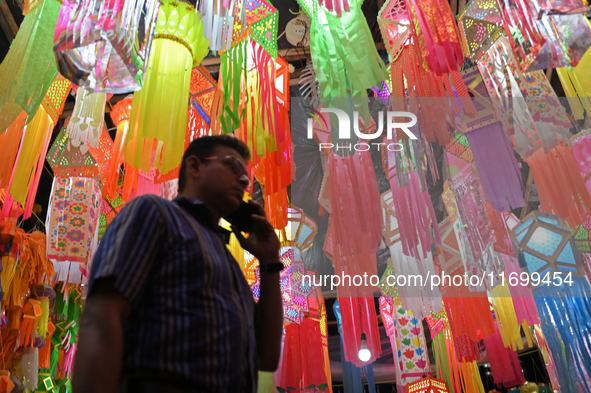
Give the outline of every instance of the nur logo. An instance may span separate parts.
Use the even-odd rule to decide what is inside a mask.
[[[359,115],[357,111],[353,112],[353,128],[351,124],[349,116],[345,111],[335,108],[321,108],[320,111],[306,106],[307,113],[310,117],[307,120],[307,138],[312,140],[313,136],[314,122],[318,124],[323,131],[330,132],[325,113],[333,113],[338,118],[338,136],[339,140],[347,140],[351,139],[351,129],[352,127],[356,136],[365,140],[371,140],[379,138],[382,134],[384,129],[384,117],[386,117],[386,135],[388,140],[392,140],[394,129],[400,129],[411,139],[418,139],[410,129],[417,124],[417,118],[415,114],[409,112],[383,111],[378,112],[378,122],[375,133],[368,134],[360,132]],[[335,145],[331,143],[321,143],[319,148],[331,148]],[[388,150],[399,151],[403,149],[390,149],[390,145],[394,145],[403,146],[396,143],[392,143],[388,146]],[[369,150],[369,145],[365,143],[355,145],[364,145],[368,148],[359,149],[355,148],[355,150]],[[409,118],[411,121],[403,122],[399,122],[400,118]],[[385,145],[385,143],[379,143],[373,145]]]

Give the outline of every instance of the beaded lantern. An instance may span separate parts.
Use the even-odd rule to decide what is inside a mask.
[[[208,52],[208,40],[203,37],[203,26],[200,20],[200,15],[191,4],[182,1],[164,0],[161,3],[143,88],[134,94],[130,125],[125,148],[125,158],[128,164],[149,173],[151,169],[159,170],[161,174],[166,174],[178,167],[184,152],[190,85],[192,69],[199,65]],[[152,164],[153,151],[156,151],[156,158]]]
[[[432,377],[427,377],[406,385],[405,390],[406,393],[448,393],[449,389],[446,382]]]
[[[160,1],[154,0],[141,0],[121,1],[65,0],[62,4],[58,21],[54,35],[54,49],[59,70],[72,82],[91,91],[106,91],[116,93],[125,93],[139,90],[142,86]],[[85,15],[80,15],[79,9],[86,10]]]
[[[585,275],[579,254],[569,230],[564,221],[558,216],[538,211],[533,211],[520,224],[512,229],[510,235],[513,240],[521,266],[526,268],[530,275],[534,273],[540,273],[540,280],[549,272],[551,276],[556,272],[564,274],[572,273],[572,276],[584,277]]]

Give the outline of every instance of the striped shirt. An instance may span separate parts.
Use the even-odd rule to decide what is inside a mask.
[[[129,202],[108,227],[92,262],[88,292],[91,297],[93,284],[97,279],[111,277],[115,287],[132,305],[132,313],[124,327],[124,349],[123,374],[159,376],[185,382],[192,387],[190,392],[257,392],[257,356],[254,326],[255,302],[238,264],[225,247],[229,234],[212,225],[212,214],[201,201],[180,196],[172,202],[152,195],[144,195]]]

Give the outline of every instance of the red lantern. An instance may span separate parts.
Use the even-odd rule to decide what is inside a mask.
[[[427,377],[406,385],[406,393],[450,393],[448,386],[446,382],[432,377]]]

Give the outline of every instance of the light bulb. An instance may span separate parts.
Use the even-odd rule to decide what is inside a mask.
[[[371,353],[365,344],[363,344],[362,348],[360,349],[358,354],[359,358],[362,362],[364,362],[368,361],[371,357]],[[365,347],[364,349],[363,347],[364,345]]]
[[[364,362],[368,361],[371,357],[371,353],[367,346],[366,341],[366,337],[365,333],[361,333],[361,347],[358,353],[358,356],[361,361]]]

